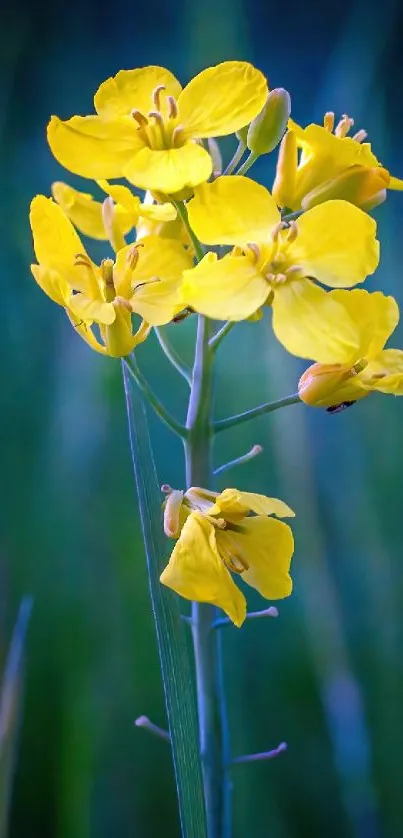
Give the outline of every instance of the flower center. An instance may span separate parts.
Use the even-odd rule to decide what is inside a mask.
[[[232,573],[241,574],[249,569],[249,564],[241,549],[239,544],[237,543],[236,536],[226,530],[224,533],[221,529],[217,534],[217,544],[218,550],[224,564]]]
[[[133,118],[138,124],[138,131],[145,145],[154,150],[161,150],[182,147],[185,143],[186,139],[183,125],[179,123],[178,105],[176,99],[170,95],[165,96],[166,104],[163,114],[161,106],[161,94],[165,89],[165,85],[158,85],[154,90],[152,94],[152,99],[153,107],[146,115],[136,109],[132,110],[131,114]]]
[[[246,249],[234,248],[235,255],[242,253],[247,255],[272,288],[288,281],[301,271],[301,266],[294,264],[289,253],[289,247],[298,235],[298,227],[296,222],[292,221],[290,225],[285,222],[279,222],[271,233],[272,242],[262,245],[252,242],[248,243]]]
[[[330,133],[334,133],[334,135],[340,138],[345,138],[349,134],[350,130],[354,125],[354,119],[345,114],[344,113],[335,127],[335,114],[332,112],[327,112],[324,116],[324,128]],[[363,129],[359,129],[351,138],[359,143],[363,142],[367,136],[367,132]]]

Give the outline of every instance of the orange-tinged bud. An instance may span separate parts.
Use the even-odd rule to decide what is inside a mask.
[[[351,377],[351,369],[339,364],[326,365],[315,363],[304,372],[299,381],[298,386],[298,393],[301,400],[310,406],[325,407],[331,406],[338,403],[337,392],[345,381]]]
[[[381,203],[384,199],[384,192],[389,184],[390,178],[389,172],[381,166],[373,167],[366,167],[357,165],[350,167],[335,178],[322,183],[306,195],[302,201],[302,207],[305,211],[323,202],[329,200],[339,199],[346,200],[355,205],[364,209],[368,209]]]
[[[284,136],[280,145],[275,178],[272,190],[273,196],[280,207],[293,207],[298,163],[298,152],[295,132],[289,129]]]
[[[258,155],[269,153],[274,150],[282,138],[286,130],[291,110],[291,99],[289,94],[284,88],[279,88],[271,91],[262,110],[254,119],[250,124],[247,135],[247,145],[250,151]]]
[[[180,524],[180,514],[184,492],[177,490],[172,490],[168,495],[165,502],[164,515],[164,531],[167,536],[171,538],[177,538],[180,532],[181,527]]]

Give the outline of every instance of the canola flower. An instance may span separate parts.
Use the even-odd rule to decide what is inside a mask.
[[[116,357],[127,355],[147,336],[150,325],[159,325],[169,322],[182,307],[179,295],[180,280],[183,269],[191,263],[191,257],[179,242],[145,237],[138,246],[130,244],[118,251],[115,261],[107,257],[98,266],[91,260],[72,224],[59,205],[44,196],[37,196],[32,200],[30,216],[35,252],[38,262],[30,267],[38,284],[53,301],[64,307],[70,319],[82,338],[96,351]],[[133,331],[132,313],[139,314],[143,321],[138,331]],[[94,324],[99,327],[99,338],[94,330]]]
[[[286,504],[277,499],[229,488],[219,494],[194,486],[185,492],[168,488],[168,495],[165,503],[164,526],[166,536],[178,539],[168,564],[161,576],[161,582],[187,599],[202,602],[209,602],[219,606],[239,628],[246,617],[246,599],[235,583],[233,576],[239,575],[247,584],[256,589],[267,599],[274,600],[286,597],[291,593],[292,585],[289,569],[294,547],[292,532],[288,525],[270,516],[291,517],[295,514]]]
[[[248,178],[229,176],[198,186],[188,208],[190,224],[202,242],[208,245],[232,245],[233,249],[220,259],[215,252],[208,252],[197,266],[184,273],[183,298],[186,304],[208,317],[238,321],[248,318],[265,305],[271,306],[273,313],[273,329],[277,337],[289,352],[304,358],[317,357],[322,363],[330,363],[336,347],[342,344],[347,358],[356,344],[356,336],[349,317],[335,299],[312,280],[331,287],[349,287],[361,282],[376,269],[379,258],[379,247],[376,238],[376,223],[370,216],[346,201],[329,201],[308,211],[296,221],[289,224],[282,221],[279,209],[268,190]]]
[[[355,121],[345,114],[335,126],[335,116],[333,112],[326,112],[323,126],[311,124],[304,129],[292,120],[289,121],[289,129],[283,139],[279,153],[276,176],[273,186],[273,194],[279,206],[295,211],[308,208],[329,199],[345,199],[368,211],[386,200],[386,189],[403,190],[403,180],[393,177],[380,163],[372,151],[370,143],[364,142],[367,136],[364,130],[357,131],[352,137],[348,135]]]
[[[75,116],[64,122],[53,116],[48,127],[48,142],[57,160],[73,173],[94,179],[104,179],[125,177],[137,187],[169,193],[174,193],[207,180],[212,173],[212,160],[208,152],[199,141],[206,138],[223,136],[233,133],[249,123],[263,108],[268,90],[263,74],[247,62],[228,61],[202,71],[183,89],[172,73],[162,67],[152,66],[119,72],[115,77],[107,79],[98,89],[94,98],[96,114],[83,117]]]
[[[300,378],[298,389],[300,399],[311,406],[330,408],[352,403],[365,397],[376,391],[388,394],[403,395],[403,351],[398,349],[385,349],[385,344],[397,326],[399,319],[399,309],[393,297],[384,295],[380,292],[368,292],[363,289],[355,289],[349,292],[340,290],[329,293],[344,307],[356,329],[357,339],[357,348],[346,362],[343,346],[334,356],[333,363],[324,365],[319,363],[312,364]]]

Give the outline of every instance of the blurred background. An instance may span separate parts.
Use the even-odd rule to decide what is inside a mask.
[[[21,598],[28,594],[35,599],[26,645],[26,675],[8,834],[13,838],[135,838],[178,838],[179,829],[169,748],[133,724],[143,712],[163,727],[166,721],[131,465],[119,361],[98,357],[75,335],[63,313],[39,291],[28,270],[33,256],[27,214],[32,195],[49,192],[51,180],[68,178],[49,153],[44,128],[51,112],[63,117],[92,111],[92,96],[100,82],[120,69],[152,63],[168,66],[184,83],[204,66],[234,57],[252,61],[267,75],[271,86],[284,86],[291,92],[294,120],[320,122],[326,109],[351,115],[367,130],[377,156],[394,174],[403,176],[401,86],[403,77],[400,36],[403,12],[398,0],[285,3],[254,0],[147,0],[146,4],[101,0],[3,0],[0,13],[0,240],[3,323],[0,334],[2,372],[1,409],[0,655],[3,666]],[[244,452],[257,442],[265,447],[260,458],[231,472],[230,484],[284,498],[295,510],[294,596],[280,605],[280,618],[247,624],[241,633],[231,627],[225,633],[226,680],[234,755],[268,749],[286,739],[290,749],[275,761],[234,767],[234,837],[307,838],[400,838],[403,834],[403,594],[401,516],[403,496],[403,400],[376,394],[337,416],[296,405],[219,436],[217,465]],[[294,392],[302,366],[274,342],[267,317],[258,324],[243,324],[232,331],[219,351],[216,410],[218,418]],[[394,294],[402,305],[402,195],[394,192],[377,212],[383,249],[380,271],[367,285]],[[152,337],[138,352],[139,363],[175,415],[184,416],[186,391]],[[181,446],[150,417],[160,481],[182,487],[184,478]],[[179,350],[189,358],[193,327],[188,321],[169,330]],[[273,162],[269,156],[252,173],[270,187]],[[396,331],[393,346],[403,346],[403,332]],[[251,607],[262,607],[262,600],[251,598]]]

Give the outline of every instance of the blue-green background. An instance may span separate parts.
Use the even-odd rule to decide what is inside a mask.
[[[48,838],[177,838],[179,829],[169,751],[166,745],[133,726],[134,719],[144,712],[163,727],[165,714],[130,460],[119,362],[95,356],[74,333],[62,312],[41,293],[30,276],[31,242],[27,218],[30,198],[37,192],[49,193],[50,181],[66,177],[47,149],[44,128],[50,114],[88,113],[97,84],[118,70],[155,62],[169,67],[184,81],[207,65],[231,58],[250,59],[266,73],[271,85],[290,89],[294,119],[320,122],[325,110],[350,113],[368,131],[377,155],[395,173],[403,176],[401,91],[403,78],[399,38],[403,18],[397,2],[259,2],[255,0],[183,0],[172,3],[82,0],[31,3],[15,0],[0,10],[0,258],[3,325],[0,331],[1,415],[0,643],[3,658],[21,597],[30,592],[35,600],[27,647],[27,677],[9,835]],[[265,446],[262,457],[230,474],[230,483],[284,498],[295,510],[294,595],[280,606],[280,618],[248,624],[242,631],[225,630],[226,680],[234,755],[266,749],[286,739],[290,749],[275,761],[234,768],[234,837],[279,838],[400,838],[403,834],[403,584],[402,561],[403,401],[375,395],[338,416],[294,406],[220,436],[217,463],[240,454],[257,442]],[[262,323],[237,326],[219,352],[216,413],[220,417],[293,392],[302,366],[275,344],[267,317]],[[367,286],[393,293],[402,302],[402,196],[394,193],[377,213],[383,250],[380,270]],[[138,351],[138,361],[172,411],[184,416],[186,391],[152,339]],[[183,486],[182,454],[178,443],[151,418],[160,481]],[[170,330],[177,345],[188,353],[192,328],[187,322]],[[257,166],[256,177],[270,186],[273,164],[270,159]],[[397,331],[393,345],[402,345],[403,335]]]

